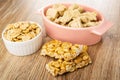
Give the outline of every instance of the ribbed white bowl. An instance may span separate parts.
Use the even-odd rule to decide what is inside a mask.
[[[9,41],[4,38],[4,33],[6,29],[3,30],[2,34],[2,38],[5,45],[8,51],[12,54],[18,56],[22,56],[31,54],[37,51],[38,49],[39,51],[39,47],[40,48],[42,43],[43,31],[42,27],[38,24],[36,23],[39,27],[40,27],[41,31],[36,37],[30,40],[22,42],[13,42]],[[36,22],[28,21],[31,23],[35,23]]]

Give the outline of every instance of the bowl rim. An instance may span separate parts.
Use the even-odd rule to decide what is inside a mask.
[[[4,32],[6,31],[7,25],[2,32],[2,37],[3,41],[10,42],[8,43],[21,44],[28,43],[34,40],[40,36],[42,36],[43,30],[41,26],[36,22],[32,21],[17,21],[20,22],[26,22],[33,23],[37,24],[40,29],[41,29],[40,33],[33,38],[32,39],[20,42],[14,42],[7,40],[4,36]],[[16,21],[15,23],[17,23]]]
[[[56,23],[49,20],[45,15],[45,9],[52,6],[52,5],[57,4],[70,5],[74,4],[72,3],[52,3],[54,4],[49,4],[44,7],[41,9],[41,13],[43,18],[44,19],[51,24],[56,26],[57,27],[65,29],[74,30],[83,30],[94,29],[100,27],[102,24],[103,26],[103,24],[105,21],[104,17],[100,11],[96,10],[96,9],[89,6],[83,5],[84,4],[75,3],[78,4],[79,6],[83,6],[81,7],[89,9],[92,11],[98,12],[96,13],[99,14],[101,19],[100,25],[99,23],[97,26],[92,26],[85,28],[74,28],[66,26],[60,25]]]

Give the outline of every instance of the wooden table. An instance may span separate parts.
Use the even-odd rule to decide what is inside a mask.
[[[0,0],[0,80],[120,80],[120,0],[57,0],[59,1],[53,0]],[[98,43],[89,47],[89,55],[91,56],[93,63],[90,65],[86,67],[73,72],[62,75],[63,76],[53,77],[50,73],[49,74],[45,68],[45,64],[49,62],[51,59],[47,57],[40,56],[40,50],[34,54],[32,55],[22,57],[18,57],[10,54],[9,53],[6,49],[1,38],[1,34],[3,29],[4,29],[7,24],[23,20],[31,20],[39,23],[42,25],[41,17],[40,15],[36,15],[35,12],[37,9],[42,7],[46,5],[47,4],[57,2],[64,2],[62,1],[69,2],[74,2],[87,5],[93,7],[97,9],[103,13],[106,19],[114,23],[113,27],[104,34],[101,41]]]

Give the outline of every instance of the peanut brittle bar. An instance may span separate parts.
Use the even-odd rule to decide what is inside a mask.
[[[79,55],[79,56],[72,60],[68,61],[63,60],[61,59],[54,61],[52,61],[47,64],[46,65],[46,69],[54,76],[61,75],[67,72],[72,72],[78,69],[78,68],[82,68],[82,67],[86,66],[91,63],[91,59],[87,52],[84,52]]]
[[[45,55],[56,58],[57,59],[63,59],[67,61],[71,60],[75,58],[82,52],[87,51],[87,46],[85,45],[80,45],[76,44],[72,45],[74,44],[67,42],[62,42],[57,40],[54,40],[50,41],[46,43],[42,46],[41,55],[45,56]]]

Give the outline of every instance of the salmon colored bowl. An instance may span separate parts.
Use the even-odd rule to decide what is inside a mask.
[[[44,7],[43,8],[38,10],[38,12],[42,17],[44,25],[46,29],[47,34],[52,38],[55,39],[63,41],[65,41],[79,44],[92,45],[97,43],[101,40],[101,36],[112,26],[112,24],[104,19],[103,15],[98,11],[92,8],[88,7],[84,5],[79,5],[82,7],[84,7],[82,8],[86,11],[94,12],[93,11],[97,13],[97,18],[102,21],[101,22],[99,25],[95,26],[93,26],[85,28],[72,28],[63,26],[55,23],[51,21],[47,18],[45,14],[47,13],[45,12],[49,9],[48,8],[52,7],[53,4],[50,5],[48,5]],[[72,4],[64,3],[63,4],[68,7],[69,6]]]

